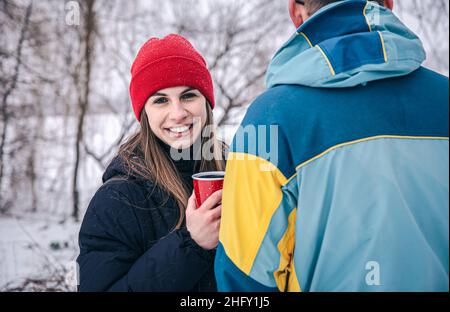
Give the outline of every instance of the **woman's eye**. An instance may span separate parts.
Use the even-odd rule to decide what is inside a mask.
[[[160,98],[156,99],[153,103],[156,104],[162,104],[167,102],[167,99],[165,98]]]
[[[183,94],[181,98],[183,100],[187,100],[192,99],[198,96],[194,93],[185,93],[187,94]]]

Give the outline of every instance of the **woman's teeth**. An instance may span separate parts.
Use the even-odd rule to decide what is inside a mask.
[[[188,126],[186,126],[169,128],[168,130],[172,138],[179,138],[186,137],[191,134],[192,125]]]
[[[187,131],[191,128],[188,126],[185,126],[181,127],[177,127],[168,129],[172,132],[177,133],[182,133]]]

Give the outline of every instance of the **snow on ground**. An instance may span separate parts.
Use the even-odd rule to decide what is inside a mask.
[[[21,217],[0,217],[0,291],[5,289],[6,286],[10,287],[18,285],[28,278],[39,279],[46,279],[56,274],[64,274],[72,285],[74,291],[76,285],[74,277],[76,265],[74,265],[78,252],[77,237],[80,224],[70,221],[63,223],[56,219],[45,217],[31,216]]]

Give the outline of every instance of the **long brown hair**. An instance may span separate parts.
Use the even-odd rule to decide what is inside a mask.
[[[180,217],[174,229],[179,229],[183,222],[185,215],[185,211],[190,194],[184,185],[181,177],[174,164],[159,144],[156,136],[150,127],[145,109],[142,109],[141,116],[140,128],[136,133],[132,135],[120,146],[118,154],[124,161],[127,168],[132,174],[152,181],[154,185],[173,197],[176,201],[180,212]],[[200,172],[209,171],[221,171],[225,170],[225,156],[227,147],[226,144],[216,138],[213,123],[213,117],[212,110],[208,102],[206,103],[207,109],[207,116],[206,123],[202,131],[201,146],[203,151],[204,143],[210,142],[213,155],[211,160],[205,159],[203,153],[200,162]],[[203,131],[208,128],[207,132]]]

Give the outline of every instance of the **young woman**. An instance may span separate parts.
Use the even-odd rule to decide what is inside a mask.
[[[206,171],[221,171],[225,169],[224,157],[225,145],[217,140],[212,129],[214,104],[213,83],[203,58],[186,39],[176,34],[162,39],[150,39],[140,50],[131,70],[130,94],[135,115],[140,123],[140,130],[123,144],[103,176],[103,184],[92,199],[83,220],[79,235],[80,253],[77,260],[80,271],[79,291],[216,291],[213,264],[218,238],[221,209],[221,191],[215,193],[200,207],[196,207],[191,176],[195,173]],[[178,161],[180,154],[185,158]]]

